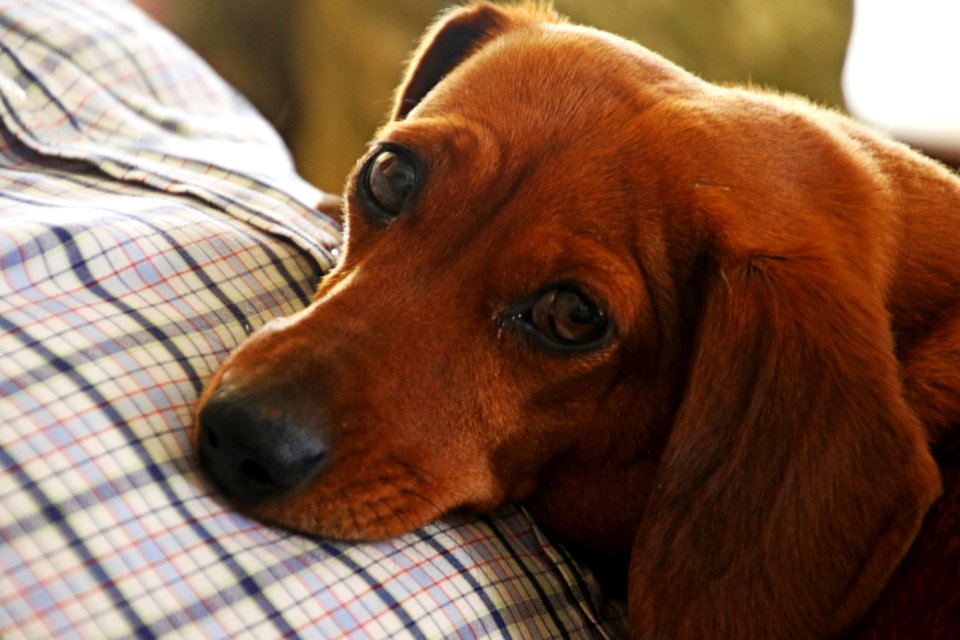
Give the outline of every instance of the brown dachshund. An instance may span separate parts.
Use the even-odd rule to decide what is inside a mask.
[[[342,262],[321,284],[315,302],[301,314],[269,323],[231,356],[204,393],[195,436],[202,467],[214,483],[257,517],[317,535],[359,539],[398,535],[453,510],[485,512],[511,500],[525,503],[544,528],[583,552],[627,568],[629,625],[635,638],[958,637],[960,619],[960,180],[943,167],[853,121],[794,98],[708,84],[640,46],[596,30],[570,25],[543,7],[477,5],[448,12],[426,35],[398,92],[394,112],[348,183],[345,208],[348,237]]]

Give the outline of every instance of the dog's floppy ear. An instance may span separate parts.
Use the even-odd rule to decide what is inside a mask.
[[[501,7],[486,3],[477,3],[466,7],[455,8],[443,13],[423,37],[420,45],[411,58],[404,80],[398,89],[392,119],[401,120],[450,72],[485,43],[508,30],[524,24],[560,20],[550,9],[530,4],[517,6]]]
[[[640,524],[631,557],[629,605],[632,635],[647,638],[789,638],[834,636],[865,612],[913,541],[926,511],[940,493],[940,475],[929,453],[922,427],[902,397],[880,278],[856,258],[817,244],[774,255],[731,245],[730,235],[716,240],[708,273],[687,385]]]

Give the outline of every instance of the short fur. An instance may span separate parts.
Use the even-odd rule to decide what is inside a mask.
[[[387,224],[370,214],[362,196],[363,158],[346,189],[347,242],[342,262],[321,284],[313,305],[289,319],[269,323],[230,357],[203,394],[198,428],[200,445],[234,437],[221,415],[240,405],[279,447],[306,438],[322,462],[297,489],[250,508],[259,517],[312,534],[357,539],[398,535],[452,510],[488,511],[507,501],[522,501],[544,527],[583,552],[628,566],[629,629],[635,638],[949,637],[960,628],[960,496],[956,426],[960,415],[960,180],[949,170],[851,120],[796,98],[708,84],[640,46],[596,30],[567,24],[545,7],[477,4],[447,12],[430,28],[410,64],[389,123],[379,133],[370,154],[390,143],[418,158],[421,176],[403,211]],[[524,340],[503,323],[513,304],[549,286],[576,281],[601,302],[614,327],[610,341],[585,353],[553,354]]]

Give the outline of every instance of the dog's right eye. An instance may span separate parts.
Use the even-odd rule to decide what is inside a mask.
[[[550,349],[564,352],[589,350],[603,345],[611,332],[610,322],[604,310],[579,289],[571,286],[561,286],[541,293],[535,299],[527,301],[507,316],[506,322]]]
[[[361,188],[366,199],[373,206],[387,219],[392,219],[401,213],[408,197],[416,185],[418,174],[416,162],[408,153],[400,149],[391,147],[384,149],[369,159],[361,174]]]

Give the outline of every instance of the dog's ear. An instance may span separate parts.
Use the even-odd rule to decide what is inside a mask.
[[[401,120],[451,71],[488,41],[510,29],[526,24],[532,24],[545,21],[559,21],[558,17],[548,8],[530,4],[502,7],[486,3],[478,3],[465,7],[455,8],[442,14],[422,38],[421,43],[410,60],[404,80],[398,89],[392,116],[392,120]]]
[[[926,511],[940,493],[940,475],[926,445],[923,429],[902,396],[882,287],[861,260],[817,244],[776,255],[732,245],[730,235],[715,241],[727,247],[712,249],[688,381],[637,534],[631,558],[629,606],[633,636],[670,638],[737,637],[778,638],[834,636],[865,612],[913,541]]]

